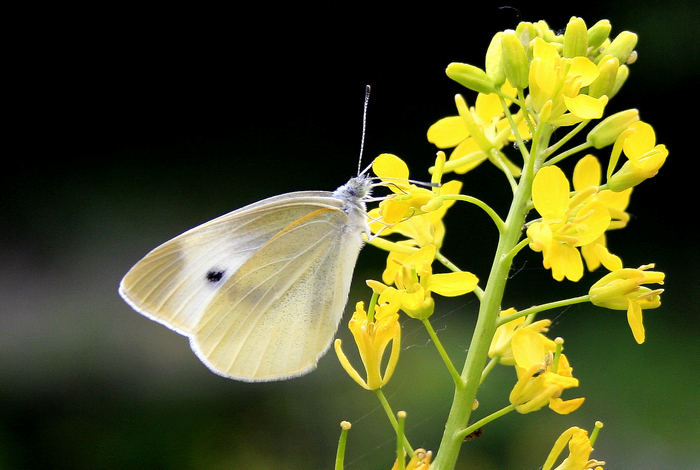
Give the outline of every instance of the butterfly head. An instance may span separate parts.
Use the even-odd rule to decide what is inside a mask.
[[[337,188],[334,192],[334,196],[349,202],[357,202],[362,201],[371,195],[371,190],[373,186],[372,182],[373,178],[362,174],[352,178],[345,184]]]

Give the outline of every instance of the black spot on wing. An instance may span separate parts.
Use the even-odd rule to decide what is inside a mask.
[[[225,270],[214,269],[210,269],[207,273],[205,277],[207,281],[214,284],[220,282],[224,276],[225,274]]]

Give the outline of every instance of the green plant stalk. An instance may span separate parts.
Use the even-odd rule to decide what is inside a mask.
[[[337,450],[335,466],[335,470],[344,470],[344,459],[347,439],[348,429],[342,427],[341,434]]]
[[[464,439],[468,435],[474,431],[494,420],[510,412],[515,410],[515,406],[511,404],[496,412],[474,423],[464,430],[459,434],[460,439]]]
[[[505,229],[501,234],[480,307],[478,319],[461,376],[462,380],[455,388],[453,402],[436,458],[430,470],[454,470],[462,443],[461,432],[467,428],[472,409],[472,405],[477,393],[491,340],[495,332],[504,291],[512,261],[508,255],[518,243],[522,234],[521,230],[527,214],[527,206],[530,199],[535,170],[542,162],[538,160],[540,149],[546,149],[552,132],[551,126],[541,126],[535,133],[531,150],[513,198],[505,224]]]
[[[388,418],[391,423],[393,428],[397,434],[397,437],[400,430],[398,421],[387,400],[383,393],[382,389],[380,387],[374,391],[383,407]],[[404,448],[409,455],[413,455],[413,450],[405,436],[401,438]]]
[[[435,346],[443,360],[456,385],[461,383],[461,379],[460,375],[453,365],[451,360],[448,355],[428,319],[423,319],[422,321],[432,340]]]
[[[590,301],[590,295],[584,295],[578,297],[551,302],[544,304],[528,308],[507,316],[499,317],[497,324],[499,326],[514,320],[518,318],[538,313],[552,309]]]

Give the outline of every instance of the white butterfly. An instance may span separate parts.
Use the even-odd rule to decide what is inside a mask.
[[[119,293],[136,311],[190,338],[191,347],[200,359],[214,372],[226,377],[250,382],[280,380],[305,374],[315,368],[319,359],[329,348],[346,304],[355,263],[363,243],[363,231],[369,235],[365,202],[371,190],[370,178],[361,174],[333,192],[321,191],[293,192],[265,199],[222,216],[190,230],[152,250],[128,272],[120,284]]]

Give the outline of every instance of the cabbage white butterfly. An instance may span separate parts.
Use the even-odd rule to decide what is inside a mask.
[[[362,172],[334,191],[308,191],[287,193],[259,201],[191,229],[151,251],[128,272],[121,282],[119,292],[125,301],[138,312],[188,337],[193,351],[214,373],[234,379],[251,382],[281,380],[309,373],[328,349],[339,324],[347,299],[355,264],[363,244],[363,231],[370,237],[365,201],[370,195],[371,179]]]
[[[363,199],[369,195],[371,185],[368,177],[360,174],[333,192],[321,191],[291,192],[259,201],[196,227],[154,249],[133,267],[122,280],[119,291],[124,300],[138,312],[188,337],[193,351],[215,373],[238,380],[249,381],[280,380],[305,374],[315,368],[318,360],[329,348],[346,304],[355,264],[363,243],[362,232],[368,233],[366,208]]]

